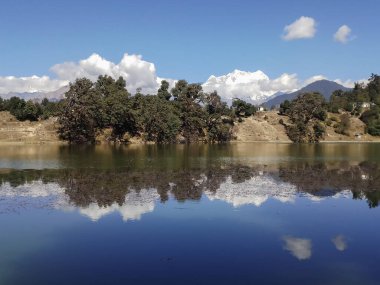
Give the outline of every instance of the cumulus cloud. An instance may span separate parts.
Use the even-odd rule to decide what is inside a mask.
[[[343,251],[347,248],[347,244],[346,239],[343,235],[338,235],[331,240],[334,245],[338,251]]]
[[[317,27],[316,21],[312,18],[303,16],[298,19],[289,25],[285,26],[284,31],[282,38],[287,41],[299,39],[304,39],[313,38],[316,32],[316,25]]]
[[[54,65],[50,70],[55,75],[54,78],[47,76],[16,77],[12,76],[0,77],[0,94],[5,94],[11,92],[47,92],[54,91],[81,77],[86,77],[94,81],[100,75],[108,75],[117,78],[121,76],[127,81],[127,90],[134,92],[137,88],[141,88],[146,93],[155,93],[161,82],[164,78],[157,77],[155,65],[153,63],[143,60],[141,55],[128,54],[124,54],[120,62],[116,63],[109,61],[95,53],[87,58],[76,62],[66,62]],[[172,86],[176,80],[171,79],[167,79]]]
[[[126,53],[118,64],[114,63],[103,58],[97,54],[93,54],[86,59],[76,62],[67,62],[60,64],[56,64],[50,70],[57,75],[61,80],[72,81],[80,77],[86,77],[94,81],[96,80],[98,76],[106,74],[115,78],[122,76],[127,81],[127,89],[133,92],[138,88],[141,88],[144,92],[149,93],[156,92],[162,79],[157,76],[155,66],[153,63],[145,61],[142,59],[141,55],[130,55]]]
[[[143,60],[140,55],[136,55],[124,54],[120,62],[115,63],[104,58],[99,55],[94,53],[87,58],[76,62],[66,62],[54,65],[50,70],[54,75],[53,77],[45,76],[16,77],[12,76],[0,77],[0,94],[6,94],[10,92],[51,92],[56,90],[81,77],[86,77],[92,80],[96,80],[98,76],[106,74],[116,78],[122,76],[126,81],[128,90],[133,93],[137,88],[141,88],[144,93],[155,93],[160,85],[161,80],[166,79],[170,84],[170,86],[174,86],[176,80],[166,78],[162,78],[157,75],[155,66],[153,63]],[[207,92],[217,91],[225,101],[230,102],[235,98],[239,98],[255,104],[261,104],[276,93],[288,93],[299,89],[317,80],[326,79],[323,75],[314,76],[301,81],[295,73],[284,73],[276,78],[271,78],[260,70],[252,72],[248,71],[235,70],[222,76],[211,75],[203,85],[204,90]],[[354,81],[336,79],[337,82],[349,87],[354,86]]]
[[[256,104],[261,104],[277,93],[287,93],[295,91],[307,85],[320,80],[327,79],[327,77],[323,75],[316,75],[306,79],[307,80],[300,80],[296,74],[291,74],[285,73],[278,77],[272,79],[263,72],[259,70],[254,72],[243,71],[239,70],[234,70],[234,71],[225,75],[218,76],[212,75],[208,79],[203,85],[204,90],[207,92],[217,91],[222,98],[227,102],[231,102],[235,97]],[[347,87],[352,87],[355,83],[350,80],[344,81],[337,79],[334,81]]]
[[[337,31],[334,35],[334,40],[341,43],[345,44],[346,43],[350,40],[351,30],[351,28],[346,25],[342,25]]]
[[[299,260],[306,260],[310,258],[312,254],[312,243],[310,239],[305,239],[288,236],[286,236],[282,238],[285,242],[285,244],[283,248],[288,251]]]
[[[211,75],[203,85],[204,90],[207,92],[211,92],[215,90],[220,94],[223,99],[230,102],[235,98],[239,98],[247,101],[251,100],[255,103],[259,104],[265,101],[269,97],[278,92],[288,92],[296,90],[299,86],[299,83],[296,74],[290,74],[284,73],[279,77],[271,80],[266,74],[259,70],[254,72],[250,72],[238,70],[234,70],[234,71],[225,75],[219,76]]]

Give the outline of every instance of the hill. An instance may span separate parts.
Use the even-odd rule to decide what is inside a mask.
[[[349,91],[350,89],[339,84],[335,82],[327,80],[320,80],[312,83],[308,85],[297,91],[290,93],[277,96],[269,100],[263,104],[265,107],[270,108],[280,104],[286,100],[292,100],[300,94],[311,92],[319,92],[324,96],[327,101],[333,92],[337,90]]]

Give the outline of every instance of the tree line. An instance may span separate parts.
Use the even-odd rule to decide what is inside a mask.
[[[31,121],[36,121],[40,119],[47,119],[53,116],[57,116],[59,108],[60,102],[55,102],[49,101],[46,97],[40,102],[29,100],[27,101],[21,98],[15,96],[8,99],[4,99],[0,97],[0,111],[8,111],[19,120],[22,121],[28,120]]]
[[[70,84],[69,90],[65,94],[65,98],[58,102],[52,102],[44,98],[41,103],[15,97],[5,100],[0,98],[0,111],[8,111],[18,119],[34,121],[54,116],[58,117],[59,125],[58,131],[60,138],[71,143],[94,143],[99,139],[116,142],[127,142],[133,137],[140,137],[142,141],[160,143],[229,142],[233,137],[233,129],[234,123],[252,115],[257,111],[256,106],[239,99],[233,100],[232,106],[228,106],[215,91],[210,93],[204,92],[201,84],[178,80],[172,89],[164,79],[156,94],[143,94],[139,88],[133,96],[126,88],[126,82],[121,76],[117,79],[102,74],[95,83],[86,78],[81,78]],[[354,88],[349,91],[336,90],[327,102],[320,93],[304,93],[291,101],[287,100],[280,105],[279,113],[290,118],[286,124],[282,118],[279,122],[284,125],[288,136],[293,142],[302,143],[318,142],[325,136],[326,126],[333,125],[337,133],[347,134],[350,124],[350,116],[356,116],[365,122],[368,134],[380,136],[380,76],[372,74],[367,85],[356,83]],[[328,112],[339,114],[339,118],[328,116]]]
[[[143,141],[159,143],[174,143],[181,142],[185,143],[204,142],[229,142],[233,137],[232,129],[236,118],[245,117],[255,114],[256,108],[252,105],[241,100],[235,100],[230,108],[216,92],[208,93],[203,91],[201,84],[188,82],[184,80],[178,80],[171,90],[167,81],[163,80],[156,94],[142,94],[140,89],[132,96],[126,88],[126,81],[121,77],[116,80],[109,76],[103,75],[95,82],[85,78],[77,79],[70,87],[62,104],[58,115],[60,126],[58,131],[61,139],[65,140],[71,143],[94,143],[99,135],[110,141],[126,142],[133,136],[140,136]]]

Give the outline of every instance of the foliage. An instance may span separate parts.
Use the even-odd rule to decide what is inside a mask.
[[[95,89],[93,84],[89,79],[81,78],[72,83],[65,95],[66,99],[59,114],[59,120],[60,126],[58,132],[61,139],[66,140],[71,143],[94,143],[96,136],[102,125],[103,120],[101,112],[98,110],[102,110],[100,95]]]
[[[244,117],[248,117],[255,114],[256,112],[257,111],[255,106],[240,99],[234,99],[232,105],[235,115],[236,116],[239,118]]]
[[[327,119],[326,106],[323,96],[318,93],[306,93],[300,95],[291,102],[286,112],[290,119],[293,125],[286,126],[289,138],[294,142],[300,143],[309,142],[317,142],[323,137],[325,130],[324,126],[320,123]]]

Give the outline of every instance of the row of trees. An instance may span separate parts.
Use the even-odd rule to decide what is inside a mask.
[[[59,107],[59,102],[52,102],[47,99],[43,99],[41,103],[30,100],[26,101],[18,97],[12,97],[9,99],[4,99],[0,97],[0,111],[8,111],[18,119],[18,120],[23,121],[27,120],[32,121],[36,121],[39,119],[47,119],[52,116],[57,116]]]
[[[65,95],[61,110],[58,114],[60,126],[59,134],[62,139],[74,143],[94,143],[98,135],[105,134],[110,141],[125,141],[130,136],[141,136],[144,141],[151,141],[159,143],[172,143],[180,141],[188,143],[201,141],[214,142],[225,142],[232,139],[232,128],[235,117],[252,115],[255,111],[255,107],[240,100],[233,103],[231,109],[226,103],[222,102],[220,97],[216,92],[210,93],[203,92],[201,84],[190,84],[184,80],[179,80],[170,91],[168,81],[163,80],[157,94],[151,95],[143,95],[139,89],[133,97],[127,90],[125,80],[121,77],[116,80],[109,76],[99,76],[97,81],[93,82],[86,78],[78,79],[70,85],[69,91]]]

